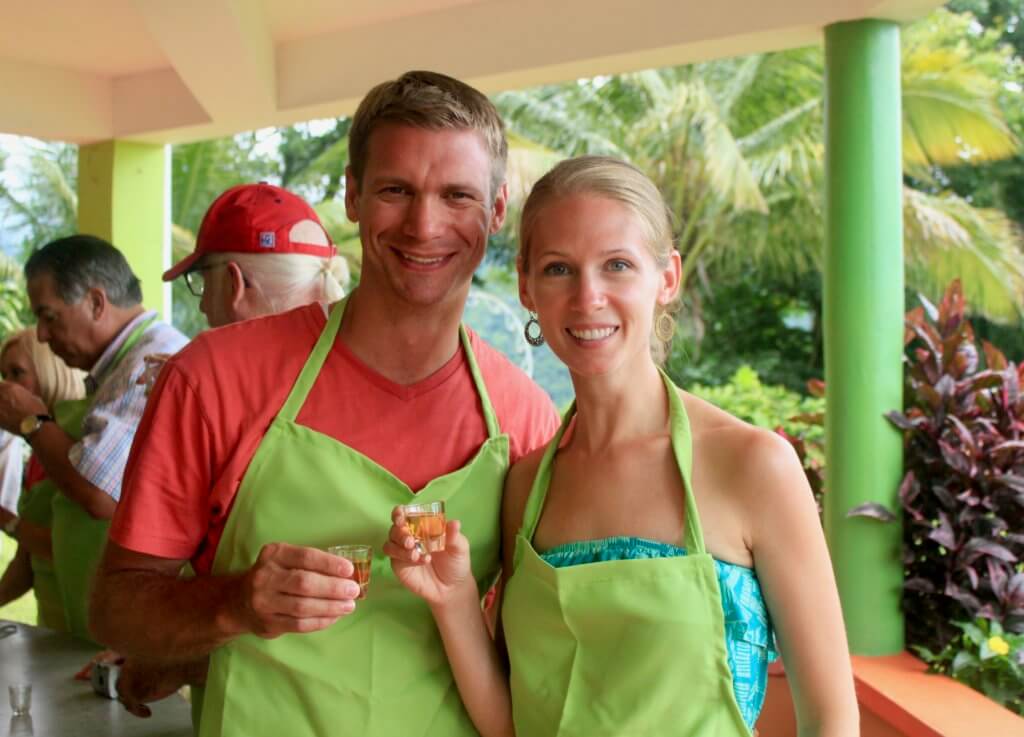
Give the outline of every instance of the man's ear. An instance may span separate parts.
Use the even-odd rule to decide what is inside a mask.
[[[85,297],[83,298],[86,302],[88,310],[94,321],[98,321],[103,317],[107,310],[109,303],[105,291],[99,287],[90,287],[87,291]]]
[[[492,217],[490,231],[492,235],[498,232],[504,223],[507,214],[508,192],[508,187],[507,182],[503,182],[499,188],[492,207]]]
[[[226,293],[229,297],[229,303],[232,309],[237,309],[238,305],[245,299],[246,293],[248,286],[239,266],[235,262],[231,261],[225,264],[225,273],[228,280],[228,289]]]
[[[350,221],[355,223],[359,221],[358,214],[359,183],[353,171],[351,166],[347,166],[345,172],[346,181],[345,200],[346,213]]]

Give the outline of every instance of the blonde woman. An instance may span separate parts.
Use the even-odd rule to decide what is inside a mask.
[[[53,567],[50,527],[52,498],[58,489],[46,479],[42,466],[34,456],[29,459],[17,516],[0,508],[0,525],[18,544],[17,552],[0,579],[0,606],[20,597],[30,589],[34,590],[38,606],[38,624],[57,630],[66,630],[62,603]],[[61,402],[80,399],[85,395],[84,372],[70,368],[52,352],[48,345],[39,341],[33,327],[11,335],[0,347],[0,374],[4,380],[18,384],[42,399],[51,414],[57,412]]]
[[[681,272],[667,210],[655,186],[632,165],[605,157],[584,157],[562,162],[537,183],[523,208],[518,266],[521,302],[533,313],[526,336],[535,345],[544,338],[570,371],[577,399],[549,447],[524,458],[508,472],[503,505],[503,600],[498,647],[493,646],[479,612],[480,593],[469,570],[471,552],[457,520],[449,522],[447,550],[425,556],[417,550],[400,508],[395,508],[387,551],[403,584],[430,604],[466,708],[483,736],[651,735],[745,737],[751,734],[763,701],[766,669],[778,639],[793,689],[801,734],[852,737],[858,733],[857,708],[839,601],[814,501],[796,456],[784,439],[741,421],[673,385],[657,364],[670,342]]]

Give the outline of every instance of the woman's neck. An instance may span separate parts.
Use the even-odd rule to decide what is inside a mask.
[[[576,397],[576,418],[571,444],[584,454],[599,454],[614,446],[647,436],[662,434],[667,430],[669,413],[665,385],[656,365],[648,355],[642,360],[613,374],[589,377],[572,376]]]

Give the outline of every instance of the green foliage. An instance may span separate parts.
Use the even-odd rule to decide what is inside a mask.
[[[33,625],[37,625],[37,604],[33,593],[28,591],[24,595],[0,608],[0,619],[4,619]],[[5,537],[0,543],[0,576],[6,570],[14,556],[18,546],[9,538]]]
[[[809,275],[795,283],[781,282],[749,269],[738,277],[719,278],[693,299],[702,298],[697,314],[686,315],[681,322],[679,336],[666,363],[666,370],[682,387],[694,383],[713,385],[723,384],[744,364],[751,366],[766,384],[782,385],[795,392],[804,392],[807,381],[824,374],[820,344],[820,279]]]
[[[791,433],[805,433],[816,439],[823,439],[823,429],[819,427],[808,428],[806,417],[823,414],[825,407],[824,399],[816,397],[803,396],[784,387],[763,384],[756,371],[748,366],[741,366],[724,386],[690,385],[687,390],[735,416],[754,425],[773,430],[780,427]]]
[[[965,617],[991,619],[1011,631],[1024,633],[1024,533],[1024,446],[1019,439],[1024,400],[1018,392],[1024,368],[1009,362],[997,348],[984,342],[979,349],[970,322],[965,319],[966,305],[958,282],[953,282],[937,309],[928,303],[907,313],[905,411],[886,415],[905,435],[905,475],[899,490],[903,513],[904,608],[908,643],[933,649],[942,648],[955,638],[952,622]]]
[[[35,249],[54,239],[75,233],[77,225],[77,146],[59,143],[46,143],[25,138],[20,141],[28,161],[27,167],[19,168],[13,179],[18,182],[17,186],[6,186],[0,178],[0,212],[4,213],[2,226],[7,232],[16,234],[17,248],[23,259]],[[11,166],[8,160],[0,158],[0,169]]]
[[[337,118],[329,129],[316,133],[310,124],[302,124],[280,129],[281,142],[277,150],[282,160],[281,184],[284,188],[299,190],[312,202],[324,202],[332,200],[344,191],[343,182],[348,159],[348,134],[351,124],[350,118]]]
[[[21,268],[12,260],[0,254],[0,340],[4,339],[9,334],[33,322],[27,299]]]
[[[564,156],[601,152],[631,160],[655,181],[679,222],[678,247],[682,257],[686,320],[701,321],[702,300],[723,275],[737,276],[754,269],[781,282],[798,282],[803,276],[820,272],[823,241],[823,55],[820,48],[808,48],[586,80],[499,95],[496,101],[513,131]],[[970,18],[939,11],[906,29],[903,62],[904,150],[911,183],[923,192],[906,191],[908,280],[912,287],[936,299],[952,276],[963,276],[976,310],[1003,321],[1016,321],[1019,296],[1024,290],[1024,262],[1017,233],[999,213],[972,210],[972,199],[945,192],[948,178],[940,167],[958,167],[1012,156],[1019,142],[1006,121],[1021,94],[1009,95],[1019,77],[1019,61],[991,36],[974,31]],[[699,325],[692,331],[697,343],[702,336]]]
[[[984,694],[991,699],[1024,717],[1024,634],[1013,634],[1005,632],[998,622],[980,618],[972,622],[953,622],[960,633],[940,651],[936,653],[926,647],[911,646],[929,666],[932,672],[946,674]]]
[[[946,7],[957,13],[969,13],[974,16],[970,30],[971,38],[991,49],[1005,43],[1012,49],[1015,57],[1012,63],[993,70],[993,78],[1000,80],[999,100],[1012,130],[1020,137],[1024,128],[1024,98],[1019,87],[1021,59],[1024,55],[1024,26],[1021,15],[1022,7],[1019,0],[955,0]],[[1024,224],[1024,155],[1018,153],[1007,159],[975,166],[965,166],[947,169],[948,186],[959,195],[982,207],[995,208],[1003,211],[1018,224]]]

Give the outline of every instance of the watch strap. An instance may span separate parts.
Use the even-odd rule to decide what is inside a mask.
[[[48,414],[36,414],[34,417],[36,421],[35,425],[30,429],[22,433],[22,436],[27,440],[39,430],[45,422],[51,421],[55,421],[54,417]]]

